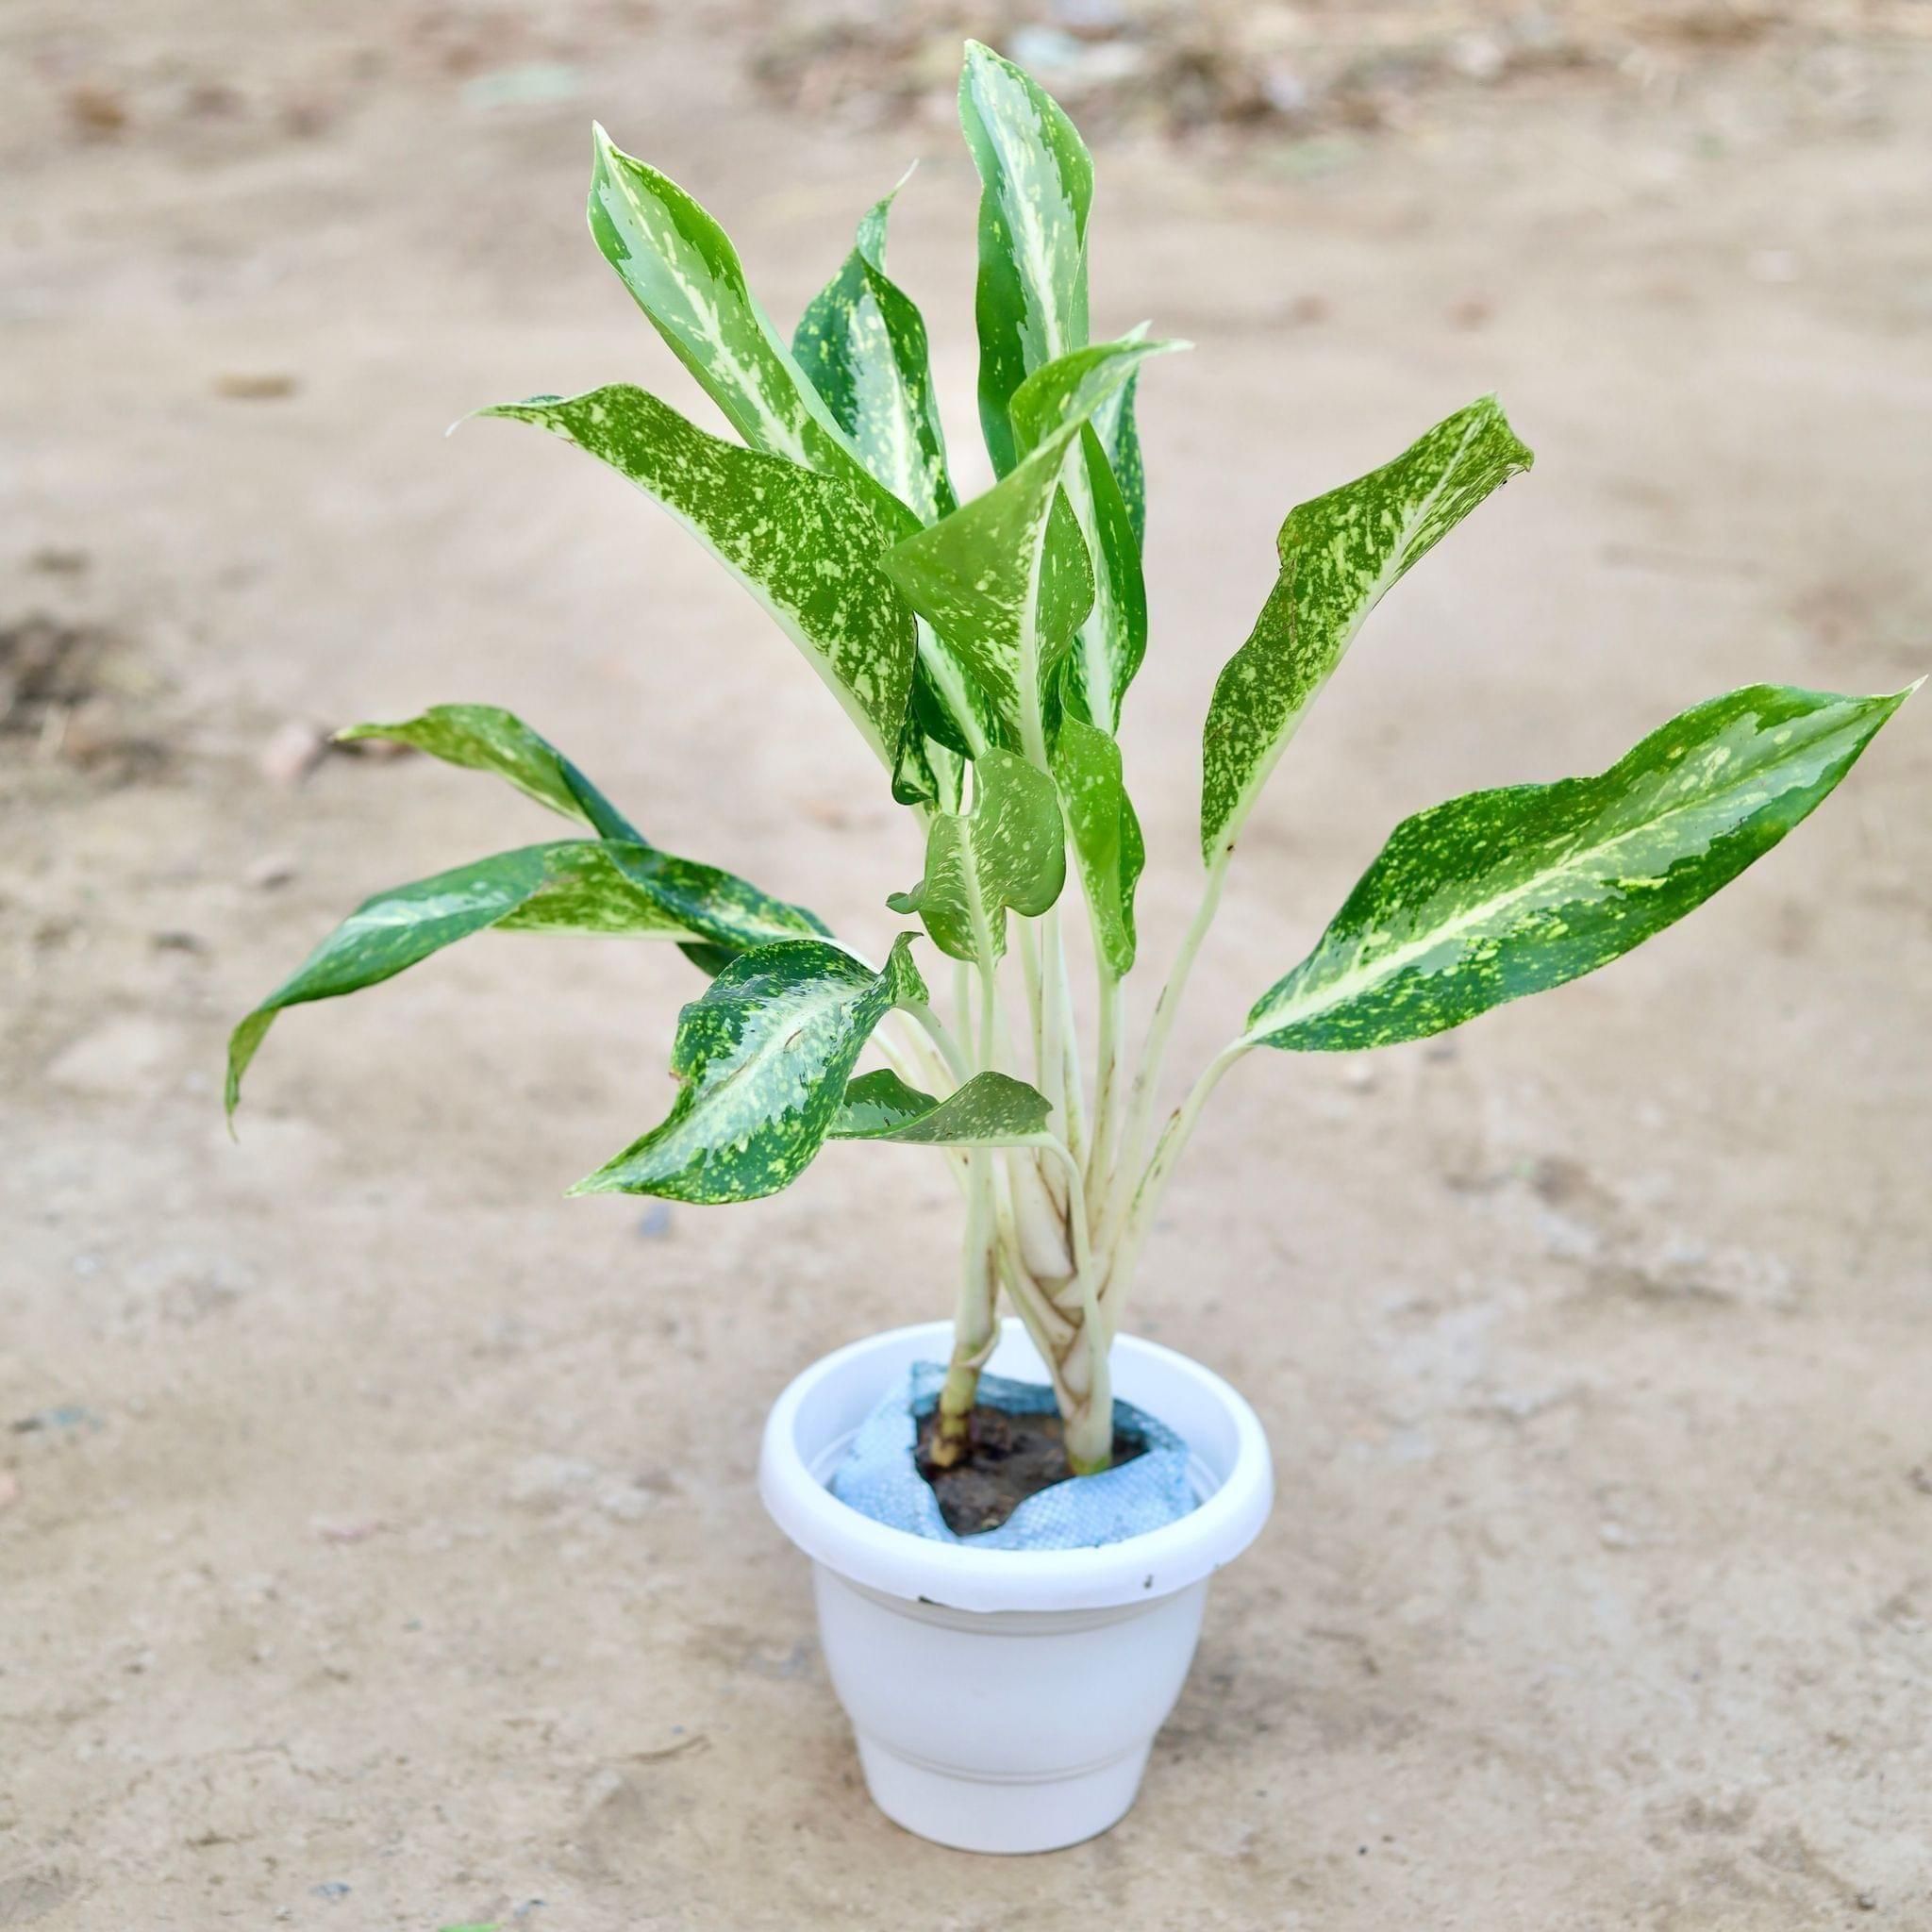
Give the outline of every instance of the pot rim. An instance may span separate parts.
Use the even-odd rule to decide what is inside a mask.
[[[834,1350],[795,1376],[774,1404],[765,1424],[759,1466],[760,1498],[779,1527],[806,1555],[847,1579],[904,1601],[922,1601],[970,1611],[1055,1611],[1153,1602],[1194,1584],[1241,1554],[1258,1534],[1273,1503],[1272,1463],[1265,1434],[1249,1404],[1223,1378],[1181,1353],[1138,1337],[1116,1337],[1112,1351],[1117,1393],[1157,1415],[1190,1441],[1191,1465],[1203,1499],[1187,1517],[1133,1538],[1093,1548],[1044,1551],[991,1550],[933,1541],[874,1521],[831,1494],[824,1480],[850,1430],[808,1446],[798,1441],[803,1410],[831,1379],[846,1379],[870,1356],[891,1358],[871,1386],[867,1409],[899,1366],[922,1356],[944,1359],[951,1344],[951,1324],[941,1321],[886,1330]],[[995,1372],[1044,1377],[1044,1370],[1018,1321],[1008,1316],[1004,1324]],[[1192,1412],[1197,1436],[1204,1417],[1219,1443],[1198,1443],[1174,1412]]]

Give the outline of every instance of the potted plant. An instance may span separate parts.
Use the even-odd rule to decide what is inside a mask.
[[[234,1031],[226,1105],[280,1010],[373,985],[481,930],[577,932],[669,940],[709,982],[677,1018],[669,1113],[575,1188],[731,1204],[789,1187],[832,1139],[930,1145],[959,1185],[964,1235],[951,1319],[856,1341],[800,1374],[771,1412],[760,1470],[766,1504],[814,1563],[824,1650],[882,1808],[927,1837],[975,1849],[1041,1850],[1103,1830],[1124,1811],[1192,1654],[1208,1576],[1257,1533],[1272,1496],[1267,1446],[1251,1410],[1219,1376],[1124,1329],[1153,1212],[1204,1107],[1234,1062],[1258,1051],[1348,1052],[1428,1036],[1605,964],[1690,911],[1776,842],[1835,786],[1907,693],[1862,697],[1754,685],[1685,710],[1597,775],[1470,793],[1400,823],[1309,953],[1257,999],[1241,1031],[1171,1100],[1166,1046],[1251,808],[1302,719],[1379,600],[1455,525],[1532,459],[1492,398],[1457,409],[1385,466],[1291,510],[1280,529],[1278,581],[1213,689],[1203,741],[1200,906],[1139,1035],[1126,1006],[1143,849],[1115,733],[1147,640],[1136,383],[1172,341],[1088,339],[1087,240],[1092,165],[1067,116],[1017,67],[970,43],[959,104],[978,175],[978,412],[996,481],[962,504],[950,475],[920,311],[886,270],[887,196],[859,222],[857,244],[786,342],[754,297],[727,236],[687,192],[597,133],[589,221],[600,249],[737,435],[717,438],[625,384],[483,411],[545,427],[626,475],[708,546],[788,634],[879,759],[882,782],[924,828],[924,876],[885,899],[901,923],[881,958],[832,934],[815,914],[736,875],[660,850],[561,752],[506,711],[462,704],[354,730],[499,775],[574,824],[571,836],[482,859],[369,900]],[[958,1498],[970,1479],[1008,1489],[965,1528],[898,1523],[837,1483],[875,1424],[895,1494]],[[1093,1517],[1090,1499],[1147,1501],[1132,1460],[1158,1439],[1177,1453],[1158,1515]],[[1091,1024],[1083,1026],[1067,930],[1083,913]],[[996,1372],[1051,1391],[989,1399]]]

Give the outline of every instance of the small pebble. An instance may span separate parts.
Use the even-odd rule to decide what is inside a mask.
[[[305,721],[289,720],[275,729],[258,756],[258,769],[268,781],[290,788],[297,784],[327,755],[330,739],[313,724]]]
[[[282,399],[293,394],[299,386],[294,376],[281,373],[258,372],[229,372],[217,375],[212,386],[216,394],[226,399],[252,400]]]

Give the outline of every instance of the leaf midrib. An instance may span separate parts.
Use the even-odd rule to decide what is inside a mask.
[[[1593,858],[1611,853],[1629,841],[1654,832],[1674,819],[1707,806],[1739,789],[1741,771],[1729,783],[1672,807],[1600,843],[1575,849],[1564,862],[1537,872],[1520,885],[1472,907],[1466,912],[1432,929],[1426,937],[1408,941],[1377,958],[1369,968],[1352,967],[1330,983],[1321,1000],[1292,1001],[1264,1023],[1252,1024],[1241,1037],[1245,1043],[1256,1044],[1290,1025],[1302,1024],[1396,976],[1428,954],[1521,903],[1550,879],[1577,869],[1576,859],[1587,852]],[[1811,741],[1814,745],[1840,729],[1837,722]],[[1786,787],[1764,801],[1767,807],[1792,788]],[[1313,951],[1291,973],[1298,973],[1316,956]]]

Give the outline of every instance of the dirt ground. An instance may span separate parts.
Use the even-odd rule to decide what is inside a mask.
[[[216,1097],[225,1028],[366,891],[548,833],[514,794],[423,760],[329,759],[290,783],[303,730],[460,698],[508,704],[557,739],[666,846],[741,870],[875,943],[917,858],[857,740],[779,638],[670,522],[577,455],[507,424],[441,429],[476,404],[621,377],[691,394],[582,232],[591,115],[696,189],[731,226],[770,308],[788,322],[846,248],[853,216],[923,154],[895,220],[894,265],[926,303],[958,451],[971,442],[971,172],[934,114],[804,116],[758,76],[744,12],[12,0],[0,20],[0,1927],[122,1928],[1072,1928],[1716,1932],[1932,1924],[1932,699],[1906,710],[1821,815],[1689,925],[1604,974],[1433,1044],[1358,1060],[1255,1056],[1224,1086],[1151,1248],[1137,1324],[1235,1376],[1271,1429],[1282,1494],[1263,1541],[1216,1586],[1200,1659],[1132,1817],[1104,1840],[1033,1861],[977,1861],[915,1842],[874,1813],[813,1644],[806,1571],[754,1498],[757,1421],[792,1371],[837,1341],[947,1307],[956,1206],[917,1150],[834,1148],[791,1193],[724,1214],[559,1194],[662,1110],[670,1020],[697,982],[671,952],[537,939],[479,941],[353,1003],[290,1015],[262,1053],[234,1146]],[[1471,786],[1597,769],[1675,708],[1754,677],[1886,691],[1932,667],[1932,38],[1839,10],[1822,51],[1755,41],[1652,83],[1557,70],[1426,97],[1392,127],[1190,137],[1128,125],[1103,150],[1092,258],[1098,331],[1152,318],[1199,344],[1145,380],[1155,639],[1126,741],[1154,859],[1141,903],[1157,971],[1192,904],[1197,720],[1268,585],[1281,514],[1494,387],[1541,461],[1405,583],[1366,634],[1258,811],[1183,1034],[1191,1060],[1302,950],[1400,814]]]

